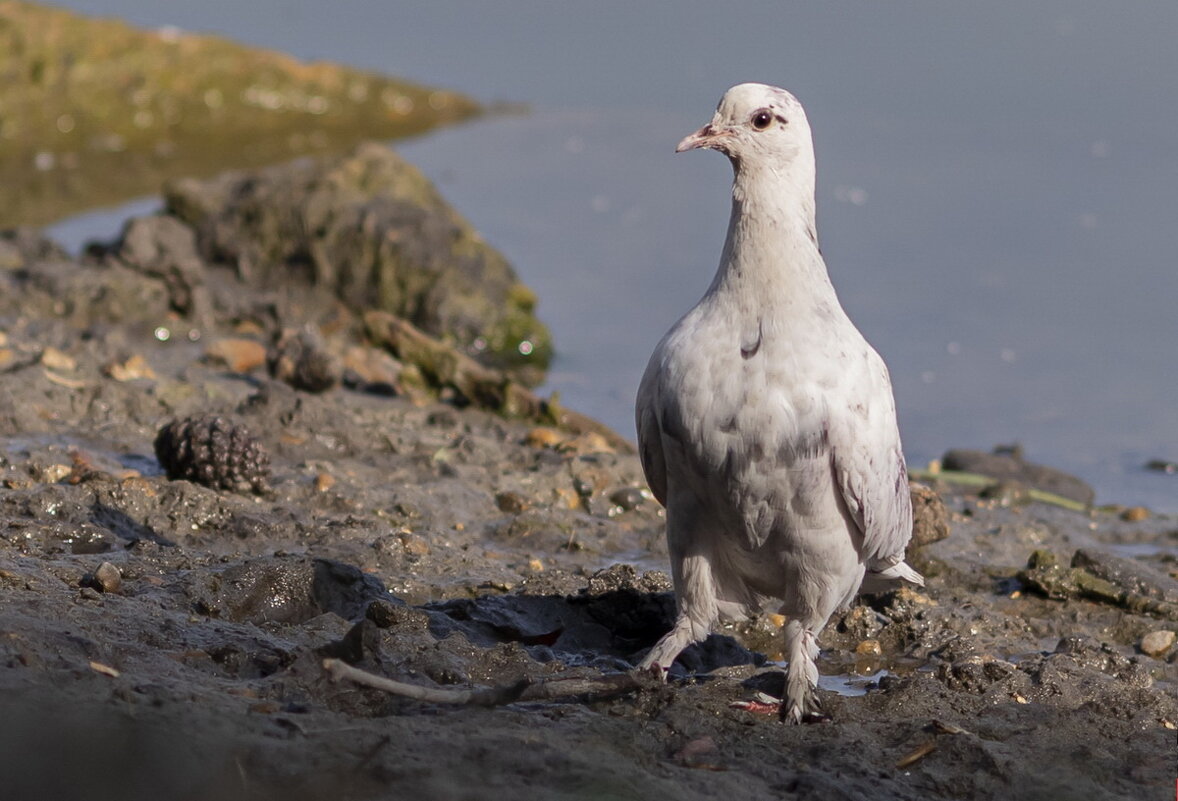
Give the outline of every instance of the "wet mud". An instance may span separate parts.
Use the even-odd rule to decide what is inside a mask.
[[[645,490],[637,457],[606,437],[488,410],[429,381],[340,319],[332,303],[275,305],[264,287],[236,284],[237,307],[273,308],[261,323],[212,309],[199,337],[159,338],[159,327],[186,331],[159,277],[99,261],[50,269],[64,255],[28,232],[6,241],[41,283],[10,278],[0,316],[0,790],[4,798],[675,799],[1032,799],[1166,798],[1175,778],[1175,579],[1178,520],[1075,509],[933,481],[917,505],[923,515],[913,561],[928,577],[927,588],[868,598],[833,621],[821,638],[825,722],[795,727],[730,705],[781,692],[780,617],[771,614],[725,628],[684,654],[667,684],[647,682],[623,691],[484,706],[422,702],[331,679],[322,666],[330,658],[403,682],[431,688],[495,687],[628,672],[668,626],[673,613],[660,509]],[[215,415],[245,428],[267,455],[267,480],[230,489],[167,477],[154,448],[161,427],[192,415]],[[276,342],[310,322],[323,333],[310,344],[339,360],[338,381],[302,383],[277,367]]]

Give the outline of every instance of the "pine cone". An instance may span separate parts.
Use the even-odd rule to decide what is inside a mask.
[[[160,430],[154,442],[155,453],[169,480],[186,479],[214,489],[260,493],[268,491],[269,455],[259,441],[253,437],[245,426],[216,415],[202,415],[172,421]]]

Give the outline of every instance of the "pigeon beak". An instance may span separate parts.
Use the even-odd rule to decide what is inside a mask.
[[[679,153],[698,148],[722,149],[724,141],[732,135],[725,129],[716,130],[710,122],[694,133],[684,138],[676,147],[676,152]]]

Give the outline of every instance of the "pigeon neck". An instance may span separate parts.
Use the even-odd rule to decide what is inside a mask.
[[[800,233],[817,246],[815,202],[815,186],[813,161],[806,162],[799,155],[785,168],[762,166],[754,167],[746,164],[734,163],[735,173],[732,194],[733,206],[732,220],[743,219],[751,224],[781,231],[785,236]],[[766,236],[763,230],[759,236]]]
[[[798,291],[823,294],[824,288],[830,286],[818,248],[815,225],[813,171],[797,170],[774,170],[750,171],[737,164],[733,189],[731,215],[720,268],[712,285],[712,291],[765,297],[796,296]]]

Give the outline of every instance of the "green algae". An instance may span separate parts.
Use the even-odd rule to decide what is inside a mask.
[[[43,6],[9,0],[0,7],[0,227],[44,224],[70,214],[156,192],[166,179],[182,176],[207,176],[225,169],[262,166],[306,154],[338,153],[365,139],[392,139],[415,134],[480,113],[479,104],[463,95],[327,63],[304,63],[279,53],[245,47],[219,37],[184,33],[175,29],[141,30],[116,20],[94,19]]]

